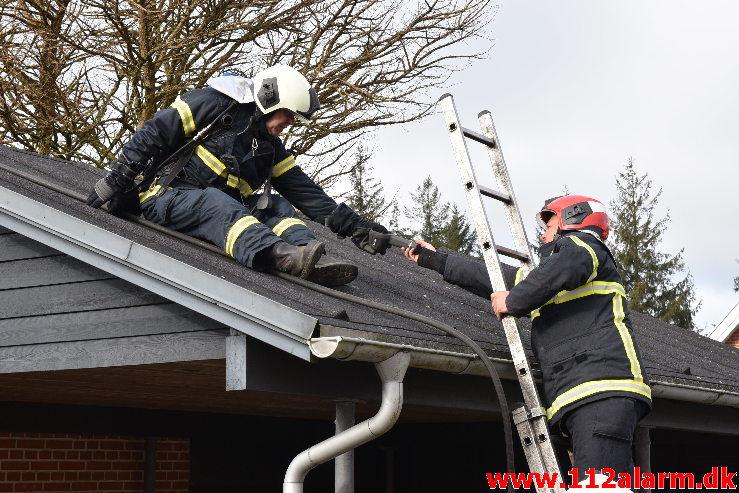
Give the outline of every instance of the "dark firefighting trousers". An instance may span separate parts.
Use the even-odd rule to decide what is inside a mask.
[[[261,194],[251,195],[243,204],[216,188],[175,188],[166,191],[157,198],[150,198],[141,204],[142,214],[145,219],[169,228],[214,244],[249,268],[264,270],[270,268],[265,255],[257,255],[279,241],[284,241],[293,245],[304,245],[315,238],[314,234],[297,215],[296,211],[286,199],[273,194],[271,208],[257,211],[256,204]]]
[[[633,474],[632,441],[638,422],[648,411],[647,405],[640,401],[629,397],[611,397],[591,402],[578,407],[567,413],[562,419],[565,430],[571,438],[573,448],[576,452],[574,459],[574,467],[578,469],[579,480],[587,479],[586,469],[593,468],[598,471],[608,467],[614,470],[616,475],[623,473]]]

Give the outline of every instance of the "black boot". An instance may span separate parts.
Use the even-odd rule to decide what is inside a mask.
[[[351,263],[330,257],[324,255],[316,264],[312,272],[308,277],[308,280],[324,286],[338,286],[347,284],[355,279],[358,273],[358,269],[356,265]]]
[[[281,241],[273,245],[270,254],[276,270],[304,279],[308,278],[325,250],[324,244],[316,240],[314,240],[303,246],[294,246]]]

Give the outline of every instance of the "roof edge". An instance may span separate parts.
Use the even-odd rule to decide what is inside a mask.
[[[409,345],[375,341],[365,339],[339,336],[311,338],[309,344],[312,354],[318,358],[332,358],[344,361],[361,361],[374,363],[385,360],[398,352],[410,353],[411,358],[410,367],[442,371],[455,374],[485,376],[489,374],[477,355],[449,351],[437,350]],[[656,380],[651,383],[653,396],[682,401],[739,408],[739,393],[735,392],[704,389],[699,387]],[[511,360],[499,358],[490,358],[493,363],[501,376],[511,380],[516,380],[515,369]]]
[[[315,337],[309,340],[309,346],[313,355],[321,359],[332,358],[344,361],[359,361],[375,363],[386,359],[399,352],[407,352],[411,355],[410,367],[437,370],[454,374],[465,375],[488,376],[489,374],[485,366],[475,354],[432,349],[405,344],[390,343],[359,338],[340,336]],[[492,363],[501,376],[510,379],[516,379],[512,360],[497,358],[490,358]]]
[[[317,319],[147,247],[6,188],[0,186],[0,224],[14,231],[119,277],[276,347],[306,360],[311,358],[308,341],[318,323]]]
[[[739,328],[739,300],[724,317],[708,335],[709,338],[725,343],[736,329]]]

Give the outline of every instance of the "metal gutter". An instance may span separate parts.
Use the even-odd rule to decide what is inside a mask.
[[[735,392],[710,390],[690,385],[658,381],[652,380],[651,385],[652,393],[653,397],[660,397],[682,401],[694,402],[703,404],[723,406],[739,408],[739,393]]]
[[[309,361],[311,355],[307,342],[317,325],[317,319],[140,244],[3,187],[0,187],[0,224],[10,229],[157,294],[294,355]]]
[[[432,349],[403,344],[390,343],[358,338],[339,336],[311,338],[309,344],[311,352],[318,358],[332,358],[344,361],[380,362],[399,352],[409,353],[411,367],[436,370],[455,374],[468,375],[489,376],[487,369],[475,354]],[[516,379],[512,360],[497,358],[489,358],[500,375],[512,379]]]
[[[399,352],[408,353],[410,357],[410,366],[414,367],[442,371],[457,374],[467,374],[484,376],[488,374],[479,358],[473,354],[436,350],[404,344],[397,344],[350,337],[334,336],[313,338],[309,342],[311,352],[318,358],[333,358],[345,361],[353,360],[357,361],[376,362],[384,360]],[[652,379],[651,385],[653,397],[739,408],[739,392],[709,390],[694,386],[661,381]],[[511,360],[490,358],[500,375],[512,380],[516,378],[513,365]]]

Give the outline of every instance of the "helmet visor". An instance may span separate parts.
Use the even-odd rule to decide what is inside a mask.
[[[311,87],[309,90],[309,108],[305,111],[295,111],[293,112],[297,120],[301,121],[302,123],[306,123],[310,120],[312,116],[320,107],[320,103],[316,91]]]
[[[536,219],[538,224],[542,229],[546,230],[548,221],[550,220],[552,216],[556,214],[556,212],[552,210],[548,209],[543,209],[538,213],[536,215]]]

